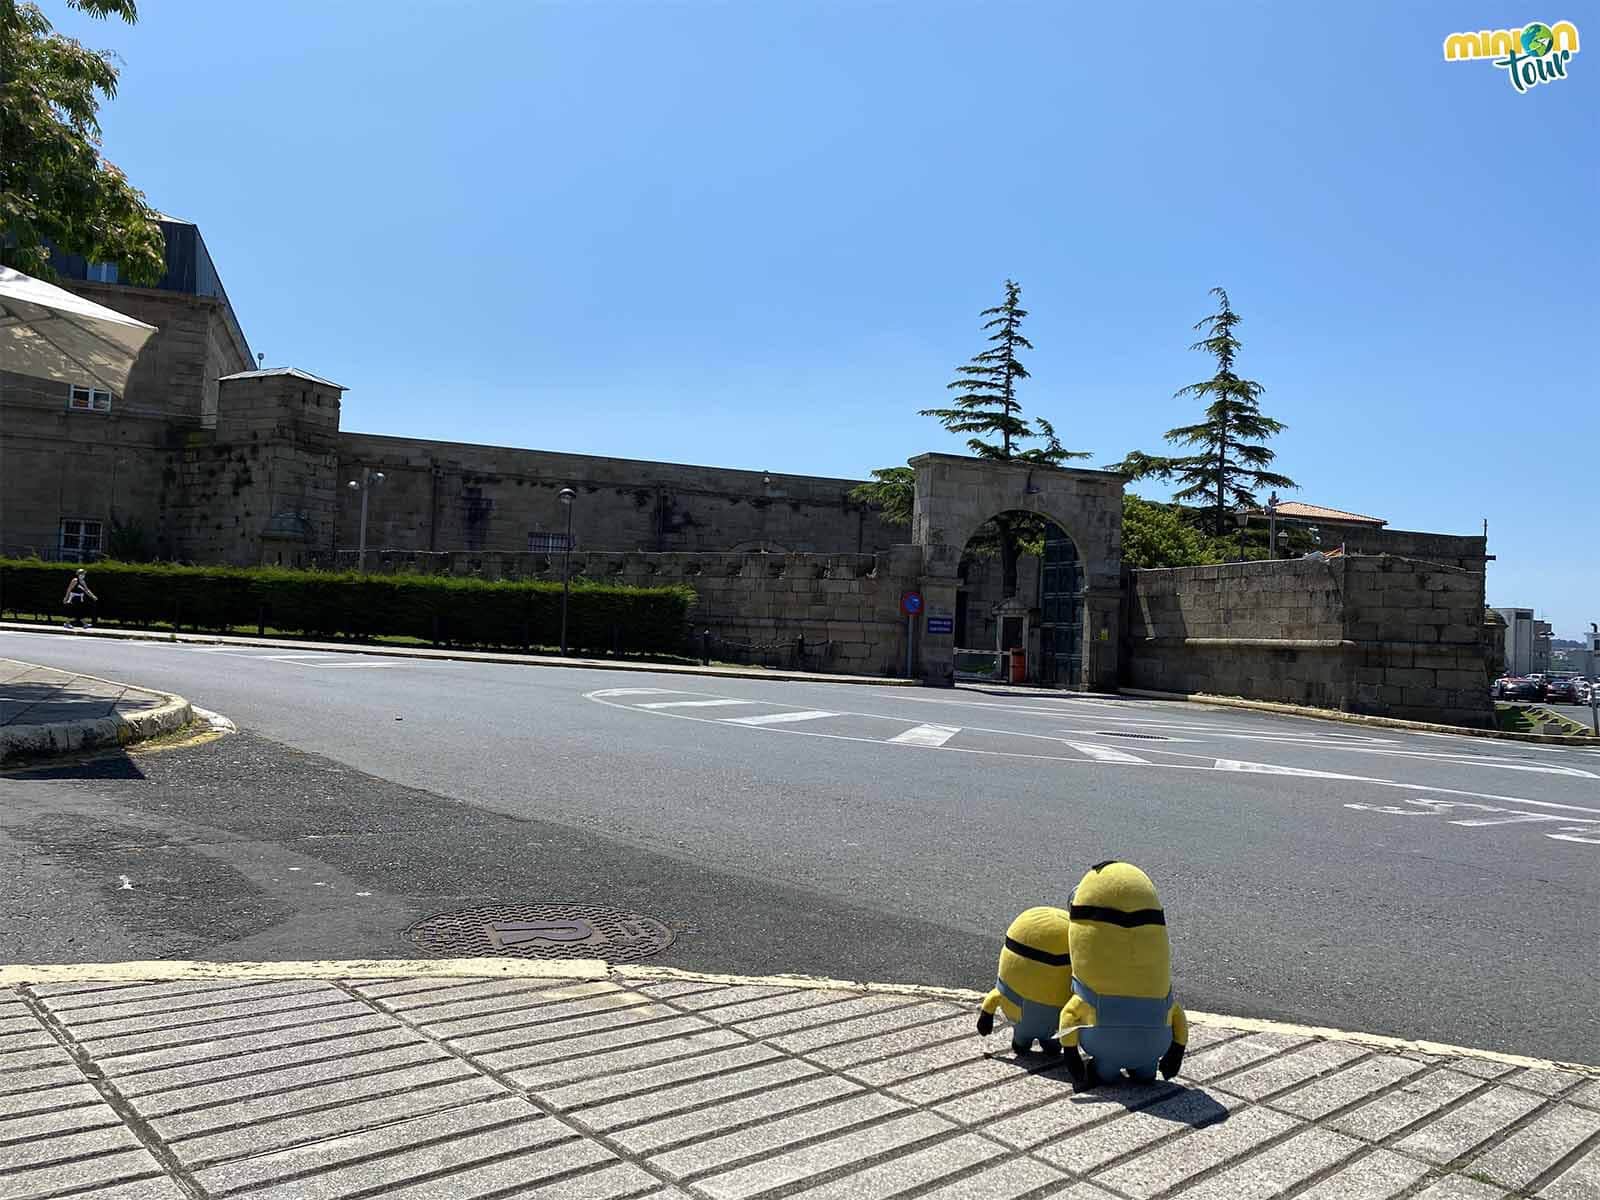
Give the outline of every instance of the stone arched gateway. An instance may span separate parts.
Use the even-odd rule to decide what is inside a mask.
[[[1059,527],[1076,547],[1082,576],[1081,657],[1076,665],[1077,678],[1058,679],[1063,686],[1110,691],[1117,687],[1122,589],[1121,568],[1122,475],[1102,471],[1032,467],[1026,464],[930,453],[909,460],[916,473],[912,540],[921,548],[924,615],[918,624],[920,673],[928,685],[951,686],[954,680],[954,631],[943,618],[955,614],[959,563],[965,545],[978,528],[997,514],[1015,510],[1037,514]]]

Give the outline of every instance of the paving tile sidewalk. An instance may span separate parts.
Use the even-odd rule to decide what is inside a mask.
[[[1583,1200],[1600,1196],[1600,1076],[1463,1055],[1439,1055],[1210,1022],[1197,1023],[1183,1074],[1174,1083],[1074,1095],[1059,1067],[1011,1057],[1005,1032],[978,1038],[971,1005],[906,992],[689,978],[649,979],[625,968],[590,978],[272,978],[30,983],[0,988],[0,1200],[73,1196],[112,1200],[179,1200],[184,1197],[609,1200],[920,1197],[926,1200],[1137,1200],[1250,1198],[1480,1200],[1512,1196]]]
[[[0,728],[15,728],[118,716],[130,717],[159,708],[170,698],[164,694],[74,673],[0,658]]]

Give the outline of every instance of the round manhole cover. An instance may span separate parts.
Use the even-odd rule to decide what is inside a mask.
[[[612,962],[641,960],[659,953],[673,942],[673,932],[656,918],[603,906],[529,904],[486,907],[432,916],[416,923],[408,931],[409,939],[427,953],[445,957],[505,956],[536,959],[601,958]]]

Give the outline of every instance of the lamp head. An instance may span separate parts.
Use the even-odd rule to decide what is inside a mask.
[[[571,505],[575,499],[577,494],[571,487],[566,487],[561,489],[558,495],[559,501],[564,505]]]

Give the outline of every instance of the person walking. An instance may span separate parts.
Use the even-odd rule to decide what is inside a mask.
[[[93,621],[87,615],[91,601],[97,603],[98,598],[88,585],[86,579],[86,570],[79,568],[69,583],[64,598],[67,615],[66,628],[81,628],[92,627]]]

